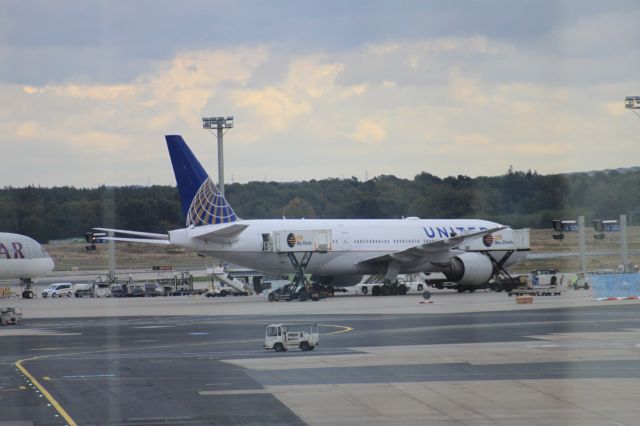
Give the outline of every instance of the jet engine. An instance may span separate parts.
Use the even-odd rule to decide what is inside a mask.
[[[478,285],[485,284],[491,277],[493,273],[493,267],[492,263],[488,257],[479,253],[465,253],[451,259],[447,269],[444,272],[447,279],[462,285]]]
[[[311,279],[312,281],[316,281],[323,285],[335,287],[347,287],[355,285],[361,282],[363,275],[352,274],[352,275],[321,276],[312,276]]]

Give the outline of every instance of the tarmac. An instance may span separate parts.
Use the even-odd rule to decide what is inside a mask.
[[[124,299],[9,299],[0,301],[1,306],[22,306],[25,320],[21,326],[0,326],[0,425],[203,425],[298,425],[558,425],[640,425],[640,301],[596,301],[584,290],[567,290],[562,296],[536,296],[532,305],[520,305],[504,293],[434,291],[431,304],[416,295],[382,297],[342,295],[320,301],[270,303],[262,296],[216,298],[194,297],[168,297]],[[265,324],[286,321],[320,323],[320,346],[311,352],[293,351],[277,353],[262,350]]]

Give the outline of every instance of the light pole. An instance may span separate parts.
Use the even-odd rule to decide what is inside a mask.
[[[233,116],[227,116],[223,117],[202,117],[203,124],[203,128],[213,133],[213,130],[216,130],[217,136],[218,158],[218,170],[219,180],[218,188],[222,196],[224,196],[224,169],[223,146],[223,140],[224,130],[233,128]]]
[[[579,216],[577,222],[574,220],[552,220],[552,228],[559,233],[551,235],[553,238],[560,240],[564,239],[564,232],[578,232],[580,264],[580,272],[586,273],[587,266],[586,263],[586,241],[585,220],[584,216]]]
[[[637,111],[640,111],[640,96],[627,96],[625,99],[625,108],[630,110],[635,114],[639,116],[640,116],[640,113]]]
[[[621,261],[625,272],[631,272],[631,267],[629,262],[627,238],[627,215],[621,214],[619,220],[593,220],[594,228],[604,239],[604,232],[620,232],[620,245]]]

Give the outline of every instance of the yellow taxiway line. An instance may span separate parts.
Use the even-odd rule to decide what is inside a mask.
[[[352,327],[336,325],[320,324],[318,324],[319,326],[324,327],[331,327],[338,328],[342,329],[337,331],[326,333],[322,333],[322,335],[331,335],[343,333],[348,332],[353,330],[353,328]]]
[[[51,404],[55,408],[62,418],[66,421],[68,426],[77,426],[77,424],[57,401],[53,397],[23,365],[23,362],[39,359],[36,357],[19,360],[20,361],[15,362],[15,366],[31,381],[42,394]]]
[[[66,411],[55,399],[38,381],[23,365],[24,362],[36,360],[41,357],[33,357],[20,360],[15,362],[15,366],[29,379],[58,412],[63,419],[67,422],[68,426],[77,426],[77,424]],[[327,333],[322,333],[322,335],[333,335],[348,332],[354,329],[351,327],[338,325],[320,324],[318,326],[338,328],[339,330]],[[93,353],[108,352],[111,350],[106,350],[102,351],[90,351],[85,353]],[[253,339],[247,341],[260,341],[263,339]],[[44,380],[50,380],[50,378],[45,376]],[[162,347],[169,347],[172,345],[159,346]],[[52,357],[55,355],[48,355],[45,357]],[[201,343],[198,345],[207,344],[211,344],[209,343]],[[150,349],[148,348],[139,348],[142,349]]]

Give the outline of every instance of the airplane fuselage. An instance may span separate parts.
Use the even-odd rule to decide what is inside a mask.
[[[41,245],[31,238],[23,235],[8,233],[0,233],[0,279],[32,279],[50,272],[54,266],[53,261]]]
[[[376,256],[396,252],[456,236],[499,227],[498,223],[474,219],[425,219],[409,218],[392,220],[354,220],[314,219],[286,220],[243,220],[236,223],[249,226],[235,237],[227,239],[194,237],[195,232],[201,233],[208,228],[214,230],[221,225],[208,225],[169,231],[170,242],[196,251],[201,254],[223,261],[270,273],[294,273],[294,268],[286,252],[265,248],[265,235],[273,236],[276,232],[302,232],[314,230],[328,230],[332,236],[328,251],[314,253],[306,269],[308,273],[319,275],[373,274],[382,272],[379,265],[364,262]],[[514,249],[507,239],[501,239],[500,247],[483,246],[481,237],[475,247],[463,247],[437,253],[410,263],[403,263],[399,273],[431,272],[439,271],[438,263],[447,262],[454,256],[469,250],[492,249],[495,255]],[[527,253],[520,253],[511,257],[509,263],[519,261]]]

